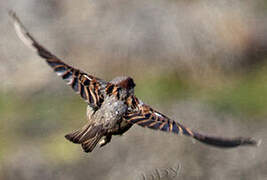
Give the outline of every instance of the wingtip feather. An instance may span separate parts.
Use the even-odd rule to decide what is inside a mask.
[[[259,147],[261,145],[262,141],[262,139],[259,139],[257,142],[257,147]]]
[[[260,145],[260,141],[258,141],[253,138],[245,138],[244,140],[243,138],[241,145],[245,145],[258,146]]]
[[[21,39],[24,44],[34,51],[35,51],[37,50],[33,47],[34,41],[22,23],[16,14],[13,10],[11,10],[9,11],[9,15],[12,19],[14,24],[14,26],[16,33],[20,39]]]

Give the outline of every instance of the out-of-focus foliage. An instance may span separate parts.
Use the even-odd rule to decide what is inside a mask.
[[[189,1],[167,0],[127,1],[123,0],[83,1],[56,1],[51,0],[41,1],[25,0],[17,1],[12,0],[0,2],[0,30],[2,34],[0,45],[0,179],[104,179],[142,179],[144,174],[148,180],[158,168],[163,170],[180,165],[179,172],[175,179],[267,179],[266,135],[267,83],[266,49],[267,45],[266,2],[260,0],[248,2],[240,1]],[[135,93],[142,100],[161,112],[191,128],[212,134],[227,136],[251,136],[263,140],[263,144],[257,148],[246,147],[228,150],[209,147],[186,138],[150,130],[135,126],[121,137],[114,137],[110,144],[89,154],[83,153],[80,147],[65,140],[64,135],[82,126],[85,122],[86,104],[63,83],[39,57],[22,44],[16,36],[11,22],[7,15],[6,9],[13,9],[36,38],[49,49],[68,63],[89,73],[108,80],[119,75],[128,75],[133,77],[137,85]]]

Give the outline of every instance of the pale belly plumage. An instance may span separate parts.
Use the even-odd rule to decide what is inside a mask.
[[[110,130],[116,128],[117,125],[121,123],[122,120],[121,120],[127,110],[127,106],[124,101],[119,100],[114,96],[110,96],[106,98],[100,108],[96,111],[92,110],[92,108],[91,107],[87,107],[87,113],[88,121],[90,124],[99,125],[103,125],[104,128]]]

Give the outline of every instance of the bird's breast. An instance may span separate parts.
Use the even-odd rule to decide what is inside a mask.
[[[105,124],[103,125],[109,128],[113,128],[116,124],[119,120],[120,121],[123,116],[126,112],[127,108],[127,105],[123,102],[125,101],[118,100],[115,96],[111,96],[106,98],[99,109],[93,114],[92,118],[94,118],[97,123],[100,124]]]

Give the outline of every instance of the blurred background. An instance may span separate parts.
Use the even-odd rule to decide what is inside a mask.
[[[266,133],[267,119],[267,0],[246,1],[236,0],[127,0],[94,0],[68,1],[45,0],[41,1],[29,0],[1,0],[0,5],[0,30],[1,34],[0,53],[0,179],[7,180],[60,179],[64,180],[91,179],[107,180],[114,179],[183,179],[187,180],[226,179],[258,180],[267,179]],[[137,85],[135,94],[146,103],[170,117],[193,129],[206,133],[230,137],[237,136],[250,136],[263,141],[260,147],[242,147],[234,149],[220,149],[204,145],[186,137],[154,131],[135,126],[122,136],[113,138],[111,143],[101,149],[97,148],[90,154],[83,153],[81,147],[65,140],[64,135],[82,126],[86,120],[85,112],[86,104],[52,72],[45,62],[23,44],[15,34],[12,22],[8,15],[10,9],[15,10],[28,29],[40,43],[70,64],[98,77],[109,80],[116,76],[125,75],[133,77]],[[180,166],[177,176],[167,177],[166,170]],[[155,175],[156,169],[160,169],[160,175]]]

